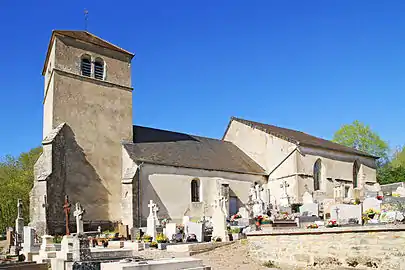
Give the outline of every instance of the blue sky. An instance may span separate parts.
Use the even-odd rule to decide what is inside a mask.
[[[89,31],[137,54],[133,62],[134,112],[134,123],[142,125],[219,138],[223,135],[230,117],[234,116],[295,129],[329,139],[341,125],[357,119],[369,125],[393,146],[405,143],[404,106],[405,90],[405,1],[333,1],[210,1],[118,1],[114,7],[111,1],[6,1],[0,1],[0,78],[0,156],[7,154],[15,155],[39,145],[42,137],[42,115],[43,81],[41,70],[52,29],[67,29],[80,30],[84,28],[83,9],[89,9]]]

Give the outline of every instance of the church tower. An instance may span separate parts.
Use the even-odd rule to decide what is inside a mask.
[[[68,195],[72,204],[80,202],[86,210],[85,220],[100,221],[118,221],[121,217],[121,179],[122,157],[121,142],[133,140],[131,69],[133,54],[86,31],[53,31],[50,41],[42,74],[45,82],[44,92],[43,143],[44,150],[35,167],[35,181],[31,196],[31,223],[44,223],[51,231],[64,221],[63,206],[64,196]]]

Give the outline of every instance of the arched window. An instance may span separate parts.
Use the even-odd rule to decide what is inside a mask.
[[[94,77],[97,79],[103,80],[104,78],[104,62],[103,60],[98,58],[98,59],[95,60],[94,65]]]
[[[81,62],[81,75],[89,77],[91,76],[91,58],[88,56],[86,55],[82,57]]]
[[[200,189],[199,180],[197,179],[193,179],[191,182],[191,201],[194,202],[200,202]]]
[[[357,160],[354,162],[353,169],[353,188],[357,188],[358,186],[358,175],[360,167],[360,165],[358,161]]]
[[[320,190],[320,184],[322,172],[322,166],[321,159],[319,159],[315,162],[314,167],[313,173],[314,185],[314,191]]]

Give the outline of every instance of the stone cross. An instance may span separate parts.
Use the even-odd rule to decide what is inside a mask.
[[[20,199],[18,199],[17,205],[18,215],[17,213],[17,218],[22,218],[22,200]]]
[[[154,207],[157,205],[152,201],[154,200],[150,200],[149,205],[148,203],[149,211],[150,211],[149,216],[153,216],[154,212]]]
[[[281,188],[285,189],[283,190],[285,195],[287,195],[287,189],[289,186],[288,182],[285,180],[284,180],[280,186],[280,188]]]
[[[45,218],[47,215],[47,211],[49,206],[47,201],[47,197],[45,194],[43,197],[44,201],[42,205],[42,206],[45,210],[45,216],[44,214]],[[45,235],[48,235],[49,234],[48,231],[47,221],[46,220],[44,226],[45,226],[44,230],[45,228]]]
[[[63,206],[65,214],[66,220],[66,235],[70,235],[69,226],[69,219],[70,209],[71,205],[68,198],[68,195],[66,195],[65,198],[65,202]]]
[[[74,215],[76,218],[77,233],[78,235],[83,233],[84,232],[83,225],[83,215],[85,212],[85,210],[84,210],[79,202],[77,202],[76,205],[76,210],[74,211]]]

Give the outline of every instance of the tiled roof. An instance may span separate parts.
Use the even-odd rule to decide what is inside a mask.
[[[370,157],[375,158],[379,158],[364,152],[327,140],[307,134],[303,132],[285,128],[275,126],[238,118],[232,116],[230,123],[234,120],[262,131],[277,137],[291,142],[298,145],[309,146],[332,150],[342,152],[349,153],[357,155]]]
[[[134,126],[134,139],[133,143],[124,143],[124,146],[132,159],[137,162],[141,162],[171,166],[180,167],[241,173],[265,175],[264,169],[231,142],[215,139],[162,130],[139,126]]]

